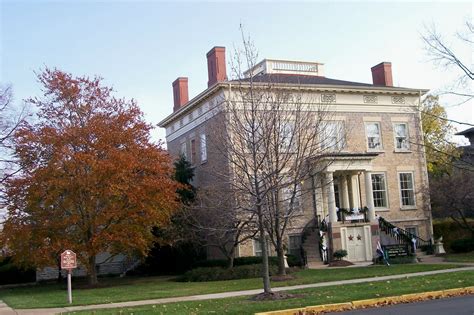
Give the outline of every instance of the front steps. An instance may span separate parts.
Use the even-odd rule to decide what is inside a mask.
[[[303,249],[306,254],[307,263],[307,267],[311,269],[316,268],[320,268],[325,266],[320,255],[319,248],[319,232],[316,228],[312,228],[312,229],[307,236],[302,245]]]

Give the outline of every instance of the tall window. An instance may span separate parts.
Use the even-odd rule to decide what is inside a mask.
[[[377,208],[387,208],[387,193],[385,175],[384,173],[374,173],[376,174],[371,174],[372,182],[373,197],[374,207]]]
[[[413,173],[409,172],[405,173],[399,173],[399,181],[400,187],[401,203],[402,207],[414,207],[415,205],[414,190]]]
[[[188,157],[187,152],[187,147],[186,142],[182,142],[184,143],[181,143],[180,152],[180,154],[184,156],[187,160]]]
[[[301,239],[301,235],[290,235],[288,241],[288,253],[297,257],[301,256],[300,255]]]
[[[263,250],[261,245],[260,239],[253,239],[254,255],[257,256],[262,256]],[[269,239],[267,237],[266,240],[267,251],[269,254],[270,256],[271,251]]]
[[[324,129],[322,133],[322,137],[321,141],[323,150],[328,150],[333,151],[342,150],[345,146],[345,140],[344,125],[343,121],[329,121],[322,125]]]
[[[407,124],[405,123],[398,123],[394,125],[395,149],[399,150],[409,150],[408,133]]]
[[[201,160],[201,164],[202,163],[206,161],[207,161],[207,141],[206,136],[205,134],[201,134],[200,137],[200,146],[201,152],[200,150],[201,156],[200,155]]]
[[[195,139],[192,139],[191,142],[191,164],[195,164],[196,162],[196,143]]]
[[[367,136],[368,148],[370,150],[379,150],[383,148],[382,145],[381,135],[380,124],[377,122],[369,122],[371,123],[366,123],[366,132]]]
[[[301,186],[298,184],[295,188],[291,183],[289,186],[282,189],[282,194],[281,198],[288,212],[293,212],[301,210]],[[292,201],[293,194],[294,196],[293,200]]]

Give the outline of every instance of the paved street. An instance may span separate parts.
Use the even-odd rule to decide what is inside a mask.
[[[333,315],[445,315],[474,315],[474,296],[465,296],[420,302],[407,304],[401,304],[379,308],[364,309],[345,312],[329,313]]]

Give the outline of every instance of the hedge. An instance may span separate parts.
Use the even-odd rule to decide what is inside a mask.
[[[214,259],[212,260],[202,260],[197,262],[193,265],[193,269],[201,267],[222,267],[224,268],[228,266],[228,261],[225,259]],[[234,267],[239,266],[259,264],[263,263],[262,262],[262,257],[256,256],[249,256],[245,257],[238,257],[234,259]],[[289,267],[302,266],[302,263],[299,258],[293,255],[287,255],[287,260]],[[274,256],[269,256],[269,264],[277,266],[278,264],[278,257]]]
[[[451,249],[456,253],[464,253],[472,251],[474,251],[474,239],[472,238],[468,238],[466,239],[462,239],[456,240],[451,243]]]
[[[183,275],[177,279],[177,281],[186,282],[198,282],[211,281],[232,280],[239,279],[256,278],[261,277],[262,273],[261,264],[254,264],[250,265],[246,265],[236,266],[230,269],[221,267],[202,267],[191,270],[187,272]],[[278,269],[276,265],[270,265],[270,275],[277,274]]]
[[[11,258],[8,257],[4,258],[0,258],[0,285],[11,284],[34,282],[36,281],[36,274],[34,269],[25,270],[17,267],[11,262]]]

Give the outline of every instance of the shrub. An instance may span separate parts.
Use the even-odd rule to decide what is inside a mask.
[[[201,260],[197,262],[193,265],[193,269],[201,267],[219,267],[226,268],[229,262],[225,259],[214,259],[212,260]],[[248,256],[246,257],[238,257],[234,259],[234,266],[242,266],[247,265],[262,264],[262,257],[256,256]],[[302,266],[301,260],[297,257],[293,255],[287,254],[287,260],[289,267]],[[278,258],[274,256],[269,256],[269,264],[277,266],[278,264]]]
[[[30,282],[35,282],[36,278],[36,274],[34,269],[25,270],[17,267],[11,262],[11,258],[7,257],[8,258],[0,258],[0,285],[9,284],[25,283]]]
[[[261,265],[259,264],[249,265],[237,266],[230,269],[219,267],[202,267],[191,270],[187,272],[176,280],[186,282],[197,282],[212,281],[231,280],[238,279],[257,278],[261,276],[262,272]],[[270,265],[270,274],[272,275],[277,274],[277,265]]]
[[[469,238],[467,239],[461,239],[453,241],[451,245],[451,249],[456,253],[463,253],[467,252],[474,251],[474,240],[473,238]]]
[[[333,253],[333,257],[338,260],[340,260],[348,255],[347,251],[342,249],[340,250],[338,250]]]
[[[447,219],[441,220],[442,219],[437,219],[433,221],[433,228],[435,240],[436,239],[443,235],[443,241],[444,247],[448,252],[451,251],[451,245],[455,240],[469,238],[472,236],[470,231],[459,226],[459,224],[455,222],[451,219]],[[474,226],[474,220],[468,218],[468,222],[471,222],[472,226]]]

